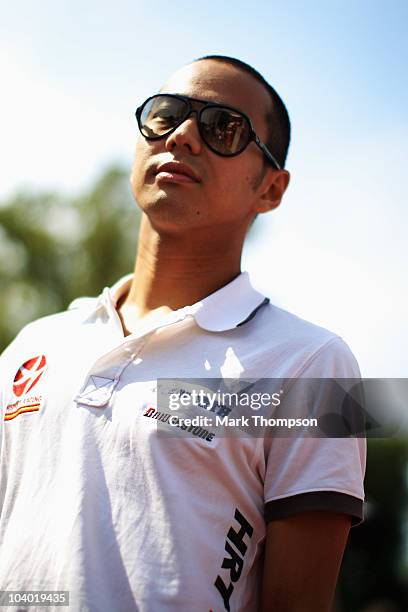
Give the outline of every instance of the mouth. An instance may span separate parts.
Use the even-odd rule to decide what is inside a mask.
[[[167,162],[158,166],[155,173],[157,180],[168,182],[191,183],[198,183],[202,181],[192,168],[181,162]]]

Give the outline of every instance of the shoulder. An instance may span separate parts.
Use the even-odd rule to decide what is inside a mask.
[[[72,333],[85,323],[91,314],[94,313],[97,305],[98,298],[80,298],[74,302],[64,311],[42,317],[25,325],[14,339],[0,355],[0,371],[3,371],[7,364],[14,364],[14,358],[21,359],[26,353],[31,355],[32,351],[41,346],[48,345],[56,343],[63,344],[65,339],[71,337]]]
[[[269,303],[258,311],[252,330],[254,341],[272,366],[279,371],[279,375],[294,377],[305,375],[310,377],[331,376],[360,376],[357,362],[351,350],[344,340],[336,333],[306,320],[290,312]]]

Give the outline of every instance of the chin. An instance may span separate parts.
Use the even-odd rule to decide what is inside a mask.
[[[144,212],[149,219],[154,228],[169,231],[179,231],[185,229],[192,230],[203,226],[206,216],[203,211],[196,207],[194,208],[190,205],[177,201],[173,201],[169,198],[158,198],[158,199],[145,205],[140,205],[140,209]]]
[[[191,198],[186,197],[182,197],[164,189],[155,189],[145,188],[142,193],[134,194],[135,199],[138,204],[139,208],[149,216],[159,217],[165,219],[172,220],[177,223],[189,220],[191,221],[204,218],[207,214],[202,202],[193,203]]]

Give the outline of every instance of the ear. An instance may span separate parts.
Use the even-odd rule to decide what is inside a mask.
[[[264,213],[269,211],[278,207],[287,188],[290,180],[290,173],[286,170],[278,170],[270,169],[266,174],[259,190],[259,196],[256,205],[256,213]]]

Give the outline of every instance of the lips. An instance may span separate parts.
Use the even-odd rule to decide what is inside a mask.
[[[181,162],[168,162],[158,166],[156,170],[156,175],[162,173],[166,173],[170,175],[179,175],[187,177],[193,181],[199,183],[200,179],[193,169],[188,166],[188,165]]]

